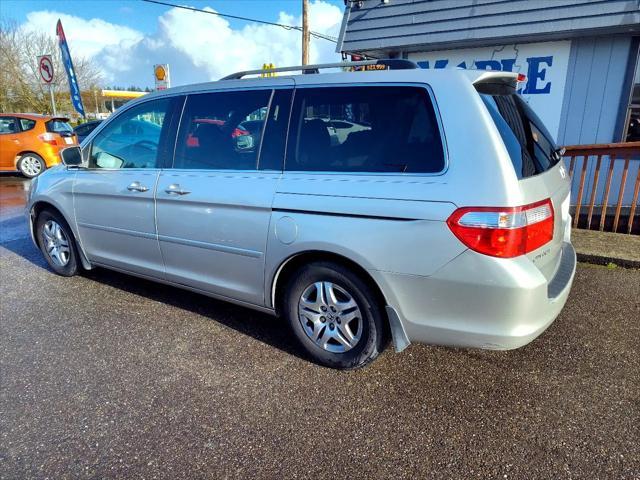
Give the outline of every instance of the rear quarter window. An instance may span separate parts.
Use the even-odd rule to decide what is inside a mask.
[[[443,145],[435,111],[428,92],[425,87],[377,86],[301,88],[296,91],[286,169],[292,171],[349,172],[423,173],[438,173],[444,170],[445,162]]]
[[[492,118],[500,134],[511,159],[515,172],[519,179],[530,177],[545,172],[554,166],[560,159],[557,147],[551,136],[540,119],[521,97],[515,94],[498,95],[480,94],[481,98]]]
[[[20,118],[19,120],[22,132],[23,131],[27,131],[31,130],[35,127],[36,123],[36,121],[31,119],[24,118]]]

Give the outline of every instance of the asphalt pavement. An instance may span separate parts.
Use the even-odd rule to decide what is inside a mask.
[[[562,314],[542,336],[526,347],[508,353],[413,345],[399,355],[388,348],[374,364],[358,371],[340,372],[320,367],[305,359],[281,320],[182,290],[99,269],[69,279],[53,275],[30,240],[22,212],[26,182],[16,176],[0,175],[0,478],[146,478],[267,478],[640,479],[640,270],[580,264],[570,298]]]

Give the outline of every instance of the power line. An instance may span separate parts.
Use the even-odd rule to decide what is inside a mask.
[[[277,23],[245,17],[233,15],[191,7],[158,0],[141,0],[144,2],[156,4],[178,8],[196,12],[204,13],[214,15],[221,17],[268,25],[281,27],[287,30],[291,30],[302,31],[302,27]],[[310,31],[309,34],[313,37],[337,43],[337,38],[316,32]]]

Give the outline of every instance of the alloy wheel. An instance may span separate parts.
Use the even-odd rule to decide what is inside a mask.
[[[298,314],[299,320],[307,336],[318,346],[327,351],[335,353],[344,353],[354,348],[361,338],[363,327],[363,321],[360,309],[353,297],[346,289],[334,283],[326,281],[320,281],[309,285],[302,293],[298,302]]]
[[[55,265],[62,267],[64,267],[68,264],[70,257],[70,246],[66,235],[62,227],[54,220],[48,220],[44,225],[42,230],[43,242],[44,247],[47,254]]]
[[[42,164],[40,160],[33,156],[29,155],[22,158],[20,162],[20,169],[27,175],[31,177],[36,176],[41,173],[42,169]]]

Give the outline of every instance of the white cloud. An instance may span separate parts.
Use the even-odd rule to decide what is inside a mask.
[[[61,19],[67,39],[72,48],[72,54],[84,57],[95,57],[107,46],[119,45],[125,47],[132,45],[142,40],[144,35],[140,32],[128,27],[110,23],[98,18],[86,20],[76,16],[46,10],[27,13],[27,20],[22,27],[25,31],[47,32],[54,36],[57,19]]]
[[[152,35],[146,35],[129,27],[109,23],[97,18],[87,20],[82,18],[50,11],[31,12],[22,28],[53,32],[57,19],[61,18],[73,55],[92,57],[103,69],[106,84],[152,86],[152,64],[169,62],[173,86],[217,79],[234,71],[261,67],[263,63],[272,63],[278,66],[299,64],[301,56],[301,33],[296,30],[288,30],[280,27],[258,24],[248,24],[236,30],[222,17],[173,8],[158,17],[157,31]],[[336,6],[317,0],[311,3],[309,15],[311,30],[337,38],[343,12]],[[335,43],[311,37],[310,63],[339,60],[339,55],[335,53]],[[277,23],[300,25],[302,20],[283,11],[279,13]],[[215,11],[209,7],[204,7],[210,11]]]

